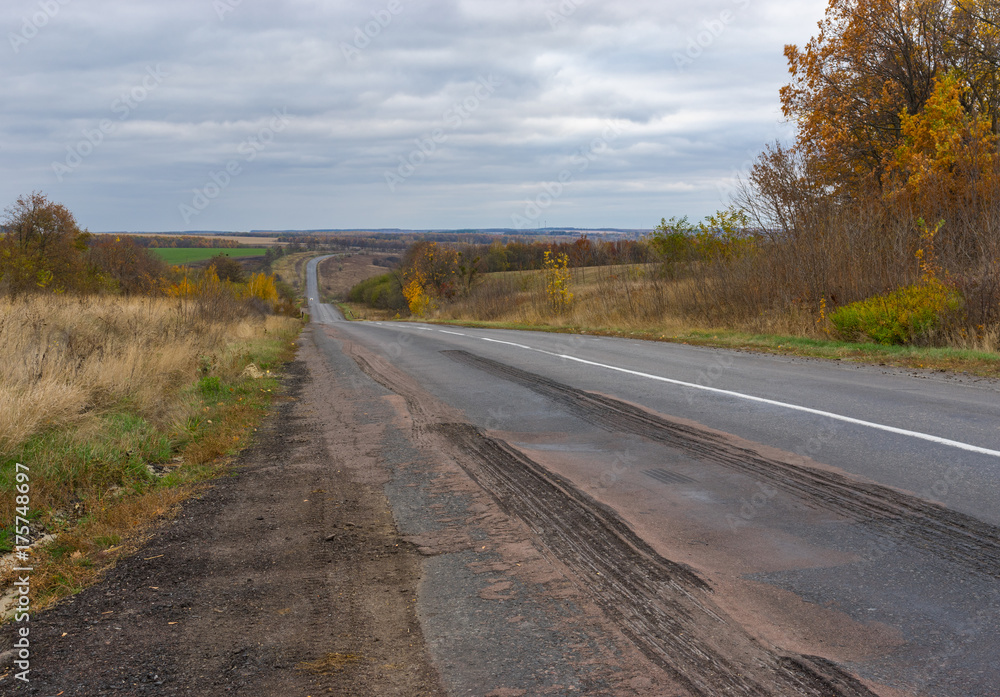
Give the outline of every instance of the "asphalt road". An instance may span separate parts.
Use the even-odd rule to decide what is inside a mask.
[[[381,356],[470,423],[510,445],[614,511],[664,558],[688,565],[712,585],[719,605],[760,640],[808,655],[822,656],[867,680],[907,695],[1000,695],[1000,536],[1000,385],[993,381],[876,367],[610,338],[399,323],[345,322],[335,308],[318,303],[314,260],[307,269],[312,320]],[[582,394],[600,395],[603,402],[583,407]]]

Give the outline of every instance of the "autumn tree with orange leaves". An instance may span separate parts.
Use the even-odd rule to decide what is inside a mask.
[[[823,21],[819,23],[820,33],[802,49],[790,44],[785,51],[793,81],[781,90],[783,112],[799,126],[797,145],[812,161],[826,184],[839,189],[873,185],[881,187],[894,177],[884,166],[892,161],[903,137],[904,118],[917,116],[939,88],[940,80],[950,80],[948,87],[969,119],[988,121],[991,133],[996,134],[1000,109],[1000,84],[997,22],[1000,17],[999,0],[832,0]]]
[[[786,46],[791,81],[779,93],[784,113],[798,128],[795,143],[768,145],[745,177],[733,201],[768,244],[767,253],[704,268],[717,276],[711,287],[725,290],[733,305],[742,304],[745,316],[762,316],[776,308],[826,308],[878,296],[921,281],[920,255],[927,253],[927,230],[933,230],[934,253],[946,280],[963,296],[965,308],[981,307],[977,316],[1000,322],[1000,0],[831,0],[817,33],[804,47]],[[728,305],[717,297],[701,301],[706,315]],[[973,322],[969,320],[981,332],[984,321]]]
[[[799,126],[794,148],[770,147],[758,160],[748,183],[763,224],[777,221],[786,229],[801,217],[802,207],[883,196],[887,214],[896,217],[946,219],[953,235],[961,236],[958,226],[995,213],[990,202],[998,187],[997,139],[1000,122],[1000,0],[831,0],[818,34],[803,49],[790,44],[785,50],[792,81],[780,91],[784,114]]]
[[[50,202],[43,194],[36,192],[27,196],[22,196],[7,209],[2,228],[4,234],[0,239],[0,290],[15,296],[40,290],[59,292],[75,291],[92,284],[84,257],[89,234],[81,230],[72,214],[62,205]]]

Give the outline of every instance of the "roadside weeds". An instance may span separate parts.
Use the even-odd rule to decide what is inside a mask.
[[[198,381],[164,391],[160,398],[169,418],[147,418],[126,396],[101,410],[43,428],[0,456],[0,488],[13,492],[15,464],[22,463],[31,471],[31,523],[32,611],[40,611],[98,581],[106,570],[139,547],[157,521],[174,515],[183,501],[202,492],[210,480],[226,474],[230,458],[249,445],[278,392],[278,369],[293,357],[302,322],[275,317],[240,337],[228,337],[213,354],[203,356],[197,369]],[[24,543],[15,536],[13,494],[0,503],[0,556],[0,597],[13,586],[13,568],[24,564],[11,552]],[[9,621],[9,596],[0,599],[0,622]]]

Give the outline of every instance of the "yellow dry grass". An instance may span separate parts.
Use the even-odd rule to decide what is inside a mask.
[[[0,299],[0,403],[0,456],[7,456],[39,431],[76,424],[114,405],[129,404],[130,410],[155,423],[165,423],[179,416],[183,405],[168,396],[196,378],[200,360],[223,361],[227,347],[233,340],[248,339],[267,328],[292,322],[288,317],[212,322],[197,318],[185,301],[164,298],[72,297],[41,295],[24,299]]]
[[[0,491],[13,489],[14,461],[30,466],[30,514],[33,541],[45,532],[58,538],[33,552],[35,607],[41,608],[97,579],[104,568],[138,544],[144,529],[196,490],[196,483],[217,474],[219,460],[244,444],[265,412],[277,383],[250,367],[274,365],[288,359],[300,321],[287,317],[234,311],[236,300],[210,315],[196,298],[75,297],[42,295],[19,299],[0,298],[0,472]],[[15,497],[0,497],[0,543],[5,551],[12,550]],[[0,596],[12,579],[9,572],[0,572]]]
[[[299,293],[304,293],[306,285],[305,272],[306,264],[311,259],[322,254],[318,252],[301,252],[286,255],[273,262],[272,267],[279,279],[290,285]]]
[[[664,282],[655,277],[655,269],[647,265],[622,265],[616,266],[571,269],[570,289],[575,297],[567,308],[554,312],[546,292],[544,271],[513,272],[488,275],[468,298],[459,299],[431,313],[430,318],[461,320],[485,320],[508,323],[562,327],[614,327],[624,329],[657,327],[667,329],[691,328],[691,322],[675,315],[670,309],[673,297],[685,290],[692,280]]]
[[[996,355],[1000,349],[1000,327],[980,327],[974,334],[955,329],[944,337],[945,348],[879,347],[866,344],[857,346],[838,340],[829,323],[812,308],[796,303],[752,316],[718,312],[729,319],[715,322],[681,311],[693,296],[709,298],[718,291],[711,279],[687,278],[668,280],[658,276],[653,268],[642,264],[573,269],[571,305],[561,312],[554,312],[546,296],[543,271],[508,272],[487,275],[468,297],[457,299],[429,312],[425,319],[522,328],[540,328],[677,341],[704,345],[882,363],[907,367],[960,371],[995,377],[1000,369]],[[360,319],[392,319],[384,313],[350,304],[353,317]]]

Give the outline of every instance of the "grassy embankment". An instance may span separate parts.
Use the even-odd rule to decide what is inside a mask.
[[[152,524],[225,470],[226,459],[252,441],[254,429],[266,413],[278,387],[274,371],[291,358],[301,322],[282,316],[239,315],[206,317],[193,299],[48,296],[0,300],[0,352],[8,358],[0,366],[0,491],[14,492],[16,462],[29,467],[31,537],[51,536],[32,553],[32,607],[37,610],[96,581],[102,570],[137,547]],[[0,496],[0,552],[9,552],[19,541],[14,537],[15,497]],[[10,554],[6,568],[0,568],[0,594],[10,586]]]
[[[391,256],[386,254],[357,252],[352,252],[335,256],[321,263],[319,267],[320,292],[323,302],[336,303],[345,301],[350,291],[355,285],[368,279],[386,273],[388,269],[384,266],[376,264]]]
[[[568,308],[554,309],[546,290],[545,271],[506,272],[485,275],[467,298],[460,298],[431,310],[424,318],[410,317],[403,319],[469,326],[593,334],[877,364],[914,369],[955,371],[1000,378],[1000,337],[990,334],[953,347],[893,346],[839,340],[828,321],[817,322],[812,313],[789,310],[721,327],[676,312],[674,308],[681,306],[696,280],[686,279],[672,281],[656,278],[652,265],[613,266],[570,269],[573,299]],[[362,303],[352,302],[341,305],[349,319],[387,320],[397,318],[396,311],[375,309]]]
[[[300,296],[304,296],[306,285],[306,265],[309,260],[324,254],[314,251],[288,254],[273,262],[272,268],[277,277],[282,281],[290,285]]]

